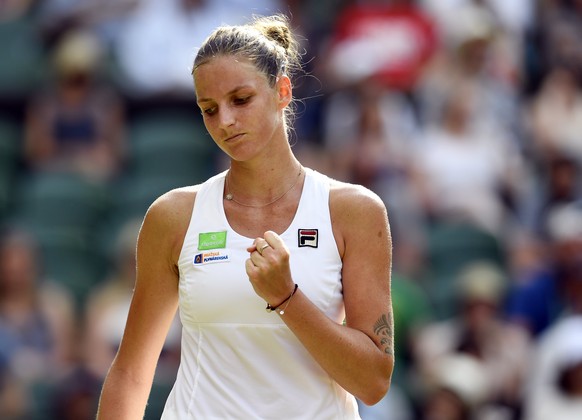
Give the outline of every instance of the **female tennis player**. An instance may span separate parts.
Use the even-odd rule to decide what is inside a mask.
[[[198,50],[192,70],[197,101],[210,136],[230,160],[230,168],[199,185],[172,190],[155,201],[145,216],[137,244],[137,281],[122,343],[105,381],[99,407],[98,419],[142,419],[160,351],[177,308],[183,325],[181,363],[174,386],[166,402],[162,419],[359,419],[356,398],[369,405],[377,403],[388,392],[393,368],[393,321],[390,291],[391,239],[386,208],[378,196],[363,187],[339,182],[301,165],[287,141],[293,102],[291,77],[300,67],[297,43],[284,16],[258,17],[246,25],[218,27]]]

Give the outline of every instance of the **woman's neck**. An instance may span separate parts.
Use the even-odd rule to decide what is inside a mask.
[[[230,199],[236,202],[256,206],[268,205],[272,201],[277,201],[285,195],[297,185],[303,172],[302,164],[293,156],[282,163],[280,160],[270,160],[261,165],[251,165],[233,161],[227,174],[227,178],[225,184],[225,196],[230,196]]]

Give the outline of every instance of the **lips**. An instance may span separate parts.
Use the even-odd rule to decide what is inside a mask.
[[[240,138],[245,134],[243,133],[238,133],[240,134],[235,134],[229,137],[228,137],[223,141],[228,142],[239,139]]]

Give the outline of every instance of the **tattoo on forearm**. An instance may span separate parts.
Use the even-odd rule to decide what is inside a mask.
[[[393,322],[393,317],[391,312],[387,313],[389,314],[384,314],[378,319],[374,325],[374,333],[380,338],[380,342],[383,347],[385,353],[390,355],[394,355],[394,345]]]

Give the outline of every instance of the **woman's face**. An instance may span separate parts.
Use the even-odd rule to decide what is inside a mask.
[[[194,75],[197,102],[202,112],[205,125],[216,144],[234,160],[242,161],[249,160],[258,155],[275,137],[284,136],[286,142],[283,110],[290,100],[290,84],[285,76],[279,78],[275,88],[270,87],[266,78],[250,61],[232,56],[218,56],[196,68]]]

